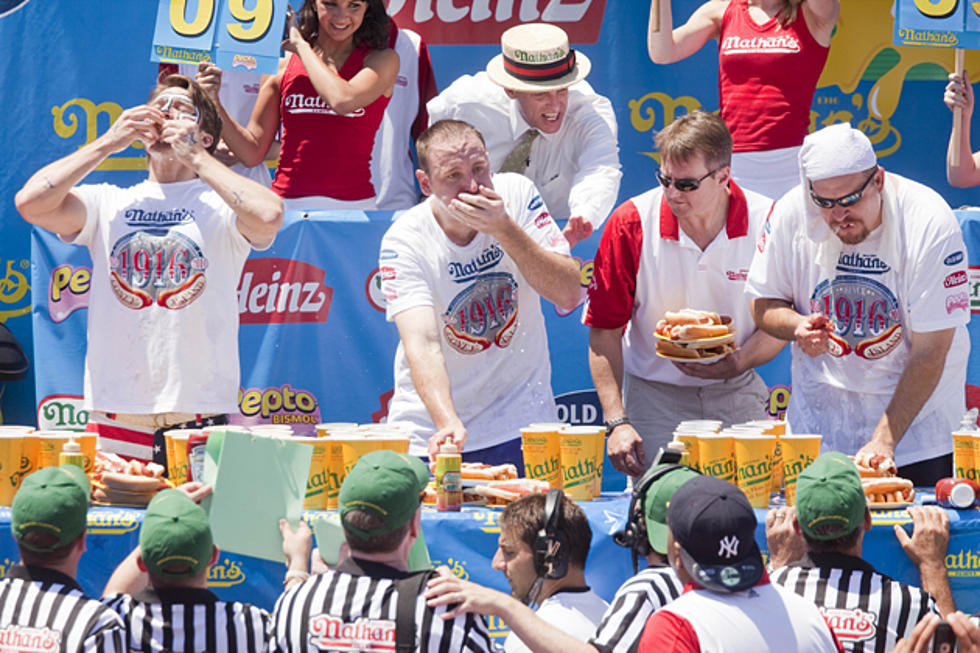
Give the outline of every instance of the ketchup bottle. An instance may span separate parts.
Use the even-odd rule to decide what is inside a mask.
[[[461,470],[461,456],[456,445],[450,439],[441,445],[436,458],[435,476],[437,496],[437,511],[460,511],[462,503]]]

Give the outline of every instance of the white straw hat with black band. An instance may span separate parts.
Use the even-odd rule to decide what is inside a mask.
[[[570,48],[567,34],[559,26],[543,23],[530,23],[515,26],[505,31],[501,37],[502,53],[491,60],[486,69],[488,76],[492,81],[506,89],[515,91],[538,92],[565,88],[586,78],[591,68],[591,63],[585,55]]]

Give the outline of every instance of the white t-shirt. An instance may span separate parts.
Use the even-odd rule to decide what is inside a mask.
[[[88,247],[93,265],[89,306],[84,387],[84,408],[113,412],[144,414],[176,411],[192,413],[223,413],[236,411],[239,382],[237,285],[251,245],[237,229],[235,213],[209,186],[197,178],[189,181],[164,184],[146,181],[126,189],[107,184],[77,186],[73,191],[86,206],[86,223],[80,233],[64,241]]]
[[[244,127],[248,125],[261,83],[261,74],[252,72],[232,69],[223,70],[219,96],[222,105],[232,118]],[[232,170],[267,187],[271,187],[271,175],[265,161],[250,168],[239,162],[232,165]],[[197,77],[197,64],[178,64],[179,73],[193,80]]]
[[[896,452],[896,463],[903,465],[952,452],[951,434],[965,412],[965,375],[970,344],[966,326],[970,316],[964,241],[954,214],[938,194],[919,183],[888,173],[886,177],[883,221],[889,221],[894,246],[884,244],[884,222],[861,244],[843,246],[837,259],[835,275],[832,279],[818,266],[817,245],[807,234],[803,192],[801,186],[777,202],[750,269],[745,291],[751,296],[787,299],[803,316],[822,311],[835,323],[831,352],[812,359],[792,344],[792,390],[788,413],[791,427],[795,432],[823,434],[823,449],[854,453],[871,436],[894,391],[907,362],[910,334],[956,328],[955,334],[940,382],[902,439]],[[898,260],[885,260],[883,252],[891,249]]]
[[[597,231],[616,203],[621,176],[615,116],[609,99],[595,93],[590,85],[583,81],[569,88],[567,112],[558,131],[553,134],[541,133],[531,145],[528,167],[524,174],[533,181],[556,219],[564,220],[572,216],[585,216]],[[431,124],[441,119],[456,119],[468,122],[483,135],[490,158],[491,169],[497,171],[529,126],[518,110],[516,101],[508,97],[504,89],[491,81],[484,71],[474,76],[463,75],[427,104]]]
[[[420,306],[432,306],[440,323],[441,347],[448,373],[455,410],[468,431],[467,451],[482,449],[519,437],[519,428],[534,422],[555,420],[556,410],[550,383],[551,374],[546,333],[540,298],[495,238],[479,232],[465,247],[453,244],[438,225],[427,199],[399,217],[384,235],[379,256],[382,291],[387,301],[387,318],[390,322],[401,311]],[[493,186],[503,199],[508,215],[544,249],[569,256],[569,247],[533,184],[523,176],[506,173],[493,176]],[[389,406],[389,420],[412,429],[411,453],[426,455],[426,441],[436,429],[414,386],[401,342],[394,357],[395,391]]]
[[[582,641],[587,641],[592,637],[609,605],[590,589],[586,588],[580,591],[561,591],[545,599],[536,611],[536,615],[549,624]],[[504,653],[530,653],[531,649],[526,646],[513,632],[506,637],[504,644]]]

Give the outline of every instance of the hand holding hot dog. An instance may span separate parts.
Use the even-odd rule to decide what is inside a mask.
[[[811,357],[815,357],[827,352],[829,348],[830,335],[834,330],[833,322],[826,316],[818,313],[802,317],[794,332],[795,341],[802,351]]]

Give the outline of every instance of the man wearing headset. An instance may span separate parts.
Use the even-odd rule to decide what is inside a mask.
[[[636,650],[645,624],[649,616],[682,593],[683,587],[675,572],[667,563],[667,533],[666,516],[668,503],[678,488],[699,473],[685,466],[656,463],[636,484],[625,529],[614,536],[617,543],[632,549],[635,554],[646,559],[648,566],[622,584],[594,632],[577,638],[577,633],[551,621],[540,610],[536,614],[525,604],[511,596],[457,578],[446,572],[430,582],[428,594],[430,606],[457,603],[446,614],[446,619],[465,612],[498,615],[526,646],[537,653],[626,653]],[[501,545],[505,543],[505,532],[502,524]]]

